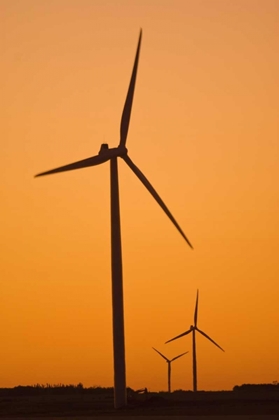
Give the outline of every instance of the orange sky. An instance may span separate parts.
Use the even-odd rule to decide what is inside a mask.
[[[40,383],[82,383],[86,386],[109,386],[113,385],[110,256],[109,164],[39,179],[32,178],[36,173],[94,155],[105,141],[113,148],[119,142],[119,125],[132,68],[140,26],[144,32],[127,147],[131,157],[144,173],[169,207],[195,248],[192,252],[150,195],[123,162],[119,161],[124,285],[127,385],[133,388],[146,387],[152,391],[167,389],[167,365],[150,347],[155,347],[170,358],[189,349],[189,354],[173,363],[172,389],[192,389],[191,340],[189,336],[164,346],[165,341],[188,329],[193,320],[196,289],[200,290],[199,326],[225,349],[223,353],[201,336],[197,337],[198,388],[208,390],[230,389],[236,384],[279,380],[278,300],[279,286],[278,251],[279,247],[278,80],[279,2],[275,0],[183,0],[133,1],[93,0],[17,1],[1,0],[1,37],[3,44],[1,58],[1,167],[0,304],[0,387]]]

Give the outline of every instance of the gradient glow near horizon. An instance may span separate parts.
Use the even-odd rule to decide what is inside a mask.
[[[197,336],[198,388],[205,390],[225,390],[242,383],[268,383],[278,379],[279,213],[278,78],[279,2],[247,0],[225,1],[117,1],[99,0],[16,1],[1,0],[1,28],[3,44],[1,60],[1,171],[0,357],[1,367],[0,387],[33,384],[82,383],[86,386],[113,386],[110,245],[109,164],[34,180],[36,173],[97,154],[101,143],[118,144],[120,120],[130,78],[140,27],[144,31],[127,146],[131,157],[158,191],[194,246],[194,252],[188,247],[163,212],[121,159],[119,165],[124,284],[127,386],[155,391],[167,389],[167,365],[151,348],[156,348],[170,359],[185,350],[190,352],[172,365],[172,389],[192,389],[192,345],[190,335],[165,345],[165,341],[187,330],[193,322],[196,290],[200,290],[198,326],[225,349],[225,354],[201,336]]]

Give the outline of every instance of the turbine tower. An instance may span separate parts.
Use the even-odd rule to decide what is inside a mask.
[[[37,174],[36,177],[84,168],[94,166],[110,161],[110,188],[111,210],[111,261],[112,283],[112,303],[113,325],[113,342],[114,364],[114,402],[115,408],[120,408],[127,405],[126,388],[125,357],[124,326],[123,299],[122,264],[121,241],[119,200],[118,173],[117,158],[121,157],[135,174],[157,202],[172,222],[188,244],[192,248],[191,244],[182,230],[158,194],[147,179],[140,170],[133,162],[128,155],[126,144],[135,87],[140,50],[141,43],[142,31],[140,30],[139,38],[132,73],[120,124],[120,141],[118,146],[113,148],[109,148],[108,144],[102,144],[98,155],[47,171]]]
[[[175,360],[179,358],[188,353],[188,351],[181,354],[177,356],[170,360],[166,357],[160,352],[153,347],[152,347],[161,357],[165,359],[168,365],[168,392],[171,393],[171,363]]]
[[[193,362],[193,391],[196,392],[197,390],[197,367],[196,348],[196,334],[195,336],[196,331],[198,332],[209,340],[216,346],[222,350],[224,353],[224,350],[212,339],[205,333],[201,330],[199,329],[197,325],[198,315],[198,306],[199,292],[197,289],[197,293],[196,302],[194,316],[194,325],[191,325],[189,330],[167,341],[165,344],[175,340],[184,336],[188,334],[192,333],[192,340]]]

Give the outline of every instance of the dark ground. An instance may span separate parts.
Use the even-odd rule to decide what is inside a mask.
[[[147,395],[138,395],[129,398],[129,404],[127,408],[119,410],[113,410],[113,398],[111,394],[93,395],[74,394],[72,395],[26,395],[22,396],[14,395],[0,395],[0,417],[26,417],[28,418],[37,417],[108,416],[151,416],[166,415],[170,416],[181,415],[256,415],[278,415],[279,420],[279,393],[245,393],[239,394],[235,392],[224,391],[222,392],[198,392],[194,394],[191,392],[180,392],[169,395],[164,393],[151,393]]]

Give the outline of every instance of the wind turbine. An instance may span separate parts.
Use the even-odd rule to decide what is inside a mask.
[[[113,324],[113,341],[114,363],[114,403],[116,409],[127,405],[126,388],[125,359],[124,325],[123,302],[122,263],[120,220],[119,198],[118,175],[117,158],[121,157],[144,185],[166,214],[191,248],[193,247],[182,230],[158,194],[147,179],[140,170],[133,162],[128,155],[126,144],[134,93],[142,35],[142,30],[140,30],[139,38],[132,73],[120,124],[120,141],[118,146],[113,148],[109,148],[108,144],[102,144],[98,155],[63,166],[44,172],[37,174],[36,177],[84,168],[94,166],[110,161],[110,187],[111,209],[111,261],[112,283],[112,302]]]
[[[188,351],[181,354],[177,356],[170,360],[166,357],[160,352],[153,347],[152,347],[161,357],[165,359],[168,365],[168,392],[171,393],[171,363],[175,360],[179,358],[188,353]]]
[[[198,307],[199,291],[197,290],[196,304],[195,308],[194,317],[194,325],[191,325],[189,330],[167,341],[165,344],[175,340],[184,336],[188,334],[192,333],[192,340],[193,362],[193,391],[196,392],[197,390],[197,368],[196,347],[196,338],[195,334],[197,330],[198,332],[209,340],[224,352],[224,350],[212,339],[205,333],[197,327],[198,311]]]

